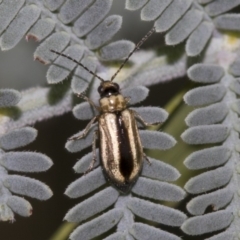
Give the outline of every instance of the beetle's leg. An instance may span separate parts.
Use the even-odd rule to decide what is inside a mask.
[[[136,111],[132,110],[131,110],[134,114],[137,119],[146,127],[156,125],[161,124],[161,122],[149,123],[144,120]]]
[[[91,171],[93,170],[95,164],[97,159],[96,152],[96,142],[97,138],[98,130],[95,130],[94,133],[92,145],[92,149],[93,157],[89,167],[85,173],[83,174],[85,175]]]
[[[98,117],[99,116],[94,116],[96,117],[93,117],[84,130],[79,136],[75,136],[68,139],[68,141],[77,140],[78,140],[85,137],[88,133],[93,123],[95,123],[95,122]]]
[[[144,158],[145,158],[149,165],[151,165],[151,162],[148,157],[144,152],[143,154]]]
[[[86,101],[94,108],[99,112],[100,110],[100,108],[94,104],[95,103],[84,94],[82,92],[81,94],[77,94],[77,96],[85,100]]]

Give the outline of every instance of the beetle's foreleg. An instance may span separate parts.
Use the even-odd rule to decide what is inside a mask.
[[[77,140],[78,140],[85,137],[88,133],[93,123],[95,123],[95,122],[98,117],[99,116],[94,116],[96,117],[93,117],[84,130],[83,133],[82,133],[78,136],[72,137],[68,139],[68,141]]]
[[[97,138],[98,130],[95,130],[94,133],[92,145],[92,149],[93,157],[89,167],[85,173],[83,174],[85,175],[91,171],[92,171],[93,167],[94,169],[94,164],[95,164],[97,159],[96,150],[96,142]]]
[[[161,124],[161,122],[149,123],[144,120],[136,111],[132,110],[131,110],[134,114],[135,118],[136,118],[146,127],[156,125]]]
[[[143,154],[144,158],[145,158],[149,165],[151,165],[151,162],[148,157],[144,152]]]
[[[85,100],[86,101],[94,108],[99,112],[100,110],[100,108],[94,104],[94,102],[92,100],[82,93],[81,94],[77,94],[77,96]]]

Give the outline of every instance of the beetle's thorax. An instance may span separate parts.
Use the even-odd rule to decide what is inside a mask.
[[[100,106],[101,110],[102,113],[111,112],[121,111],[127,108],[127,101],[121,94],[119,90],[119,85],[116,83],[109,81],[105,81],[101,83],[98,89],[98,91],[101,97],[99,101]]]
[[[104,113],[109,112],[123,111],[127,107],[125,98],[120,94],[116,95],[112,95],[108,97],[104,97],[99,100],[101,111],[102,112]]]

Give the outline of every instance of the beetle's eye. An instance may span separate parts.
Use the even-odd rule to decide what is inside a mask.
[[[118,92],[119,90],[119,85],[116,83],[114,83],[114,87]]]
[[[99,86],[98,89],[99,94],[101,95],[103,91],[103,90],[102,86]]]

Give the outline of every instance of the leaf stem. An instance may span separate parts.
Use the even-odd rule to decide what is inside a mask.
[[[77,223],[74,223],[64,222],[50,238],[49,240],[64,240],[68,239],[68,238],[70,234],[77,225]]]

